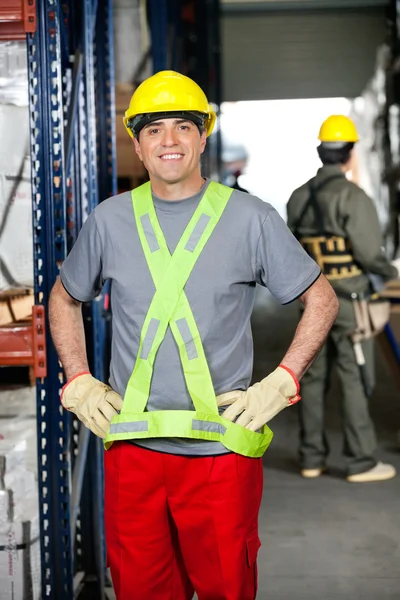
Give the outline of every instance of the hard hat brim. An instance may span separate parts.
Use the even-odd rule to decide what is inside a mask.
[[[139,115],[129,120],[130,127],[133,131],[135,136],[138,136],[140,132],[146,125],[159,120],[171,118],[182,119],[190,121],[200,128],[205,130],[205,123],[207,116],[201,113],[186,111],[173,111],[169,112],[161,112]]]
[[[356,142],[350,141],[333,141],[335,142],[329,141],[330,142],[325,141],[321,141],[321,146],[324,148],[334,150],[339,150],[345,147],[349,144],[353,144]]]
[[[216,118],[216,113],[210,108],[209,114],[196,111],[190,111],[184,110],[180,111],[174,110],[149,113],[141,115],[129,116],[127,111],[123,120],[125,126],[130,136],[133,138],[138,135],[143,127],[150,123],[161,119],[172,118],[178,118],[188,120],[193,122],[200,128],[204,128],[207,134],[207,137],[212,133]]]

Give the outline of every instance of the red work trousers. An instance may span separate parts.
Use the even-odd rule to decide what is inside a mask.
[[[261,500],[263,476],[261,459],[253,459],[234,454],[211,457],[185,457],[151,451],[126,442],[114,442],[110,450],[105,452],[105,517],[108,560],[117,600],[192,600],[195,590],[199,600],[255,600],[257,591],[257,553],[260,546],[258,534],[258,514]]]

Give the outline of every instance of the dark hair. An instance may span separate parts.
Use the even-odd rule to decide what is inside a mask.
[[[346,164],[349,160],[351,151],[355,143],[351,142],[340,148],[336,148],[328,147],[322,143],[317,147],[317,151],[320,159],[323,165]]]

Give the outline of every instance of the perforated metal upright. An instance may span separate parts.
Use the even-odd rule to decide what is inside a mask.
[[[35,34],[28,36],[28,53],[31,135],[33,212],[35,303],[46,305],[51,288],[57,276],[59,266],[65,256],[66,250],[65,228],[66,217],[62,85],[59,12],[53,0],[44,0],[38,7],[38,27]],[[73,598],[73,581],[69,518],[70,461],[69,456],[69,419],[59,404],[59,389],[63,382],[63,374],[48,334],[48,377],[37,381],[38,462],[41,533],[42,588],[44,598]],[[54,566],[59,565],[57,577]]]
[[[112,0],[83,0],[79,1],[41,0],[37,5],[37,31],[27,36],[29,77],[33,207],[35,301],[46,306],[60,266],[86,217],[99,201],[115,193],[114,102]],[[37,381],[37,407],[42,579],[42,599],[69,600],[76,597],[100,600],[104,597],[105,575],[105,560],[102,497],[103,474],[101,441],[82,429],[61,406],[59,398],[64,376],[51,340],[47,324],[48,372],[47,378]],[[104,378],[105,352],[107,344],[103,302],[102,298],[83,306],[91,371],[100,379]]]
[[[220,25],[220,0],[147,0],[148,18],[151,37],[151,50],[154,73],[166,69],[174,69],[194,79],[206,93],[208,100],[212,102],[218,116],[220,104],[222,100],[221,50]],[[218,120],[213,134],[208,140],[205,152],[202,157],[202,165],[204,174],[216,180],[220,178],[221,162],[221,137]]]

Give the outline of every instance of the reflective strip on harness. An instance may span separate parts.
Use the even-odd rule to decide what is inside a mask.
[[[139,421],[137,422],[128,422],[111,424],[110,429],[110,434],[126,433],[143,432],[148,431],[148,421]],[[222,434],[223,435],[226,431],[226,427],[225,427],[219,423],[193,419],[192,424],[192,429],[195,431],[203,431]]]
[[[148,431],[148,421],[139,421],[137,422],[130,422],[116,423],[112,423],[110,427],[110,434],[128,433],[141,432]]]
[[[189,328],[186,318],[182,318],[175,321],[178,328],[182,338],[185,344],[187,356],[190,361],[198,357],[194,341]]]
[[[152,348],[160,323],[161,322],[153,317],[150,321],[145,337],[143,341],[141,356],[142,360],[147,360]]]
[[[211,218],[208,214],[202,214],[199,219],[185,247],[185,251],[193,252],[197,246]]]
[[[194,431],[206,431],[210,432],[219,433],[223,435],[226,431],[226,427],[218,423],[206,422],[208,421],[193,420],[192,426]]]
[[[153,228],[151,222],[149,214],[145,214],[141,217],[141,221],[144,233],[146,237],[147,242],[151,252],[156,252],[160,248]]]
[[[258,457],[262,456],[272,440],[273,435],[270,429],[265,425],[262,433],[253,432],[221,417],[193,411],[175,410],[167,410],[163,411],[153,411],[138,414],[128,413],[116,415],[112,421],[113,433],[108,433],[105,443],[106,450],[111,446],[113,441],[122,440],[129,440],[153,438],[167,438],[176,437],[221,442],[228,450],[251,457]],[[148,423],[145,431],[144,420]]]

